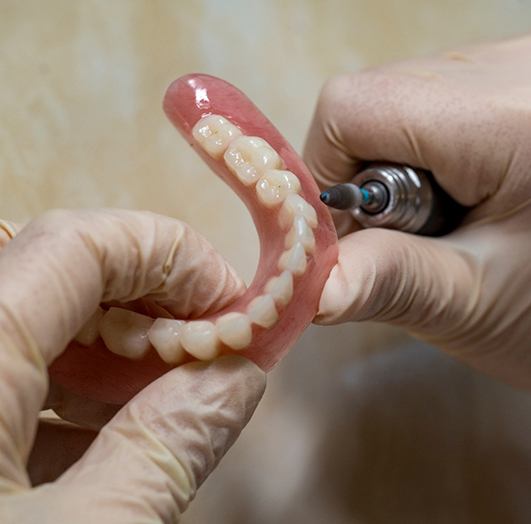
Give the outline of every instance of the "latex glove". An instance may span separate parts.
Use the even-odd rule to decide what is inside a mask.
[[[372,319],[404,326],[417,336],[498,377],[515,384],[531,386],[531,263],[531,60],[531,37],[479,47],[434,57],[403,62],[360,73],[332,78],[322,90],[305,148],[305,160],[322,186],[349,181],[364,161],[390,161],[432,170],[439,184],[459,203],[473,207],[462,227],[442,239],[425,238],[395,231],[371,229],[353,233],[341,239],[339,261],[324,289],[316,322],[326,324]],[[359,229],[345,213],[336,224],[343,233]]]
[[[172,299],[174,309],[185,318],[189,311],[218,309],[242,293],[242,282],[206,242],[180,221],[148,213],[109,211],[53,211],[30,223],[0,253],[0,482],[0,522],[85,523],[175,522],[184,510],[200,484],[220,460],[250,418],[265,388],[265,374],[249,361],[239,357],[226,357],[212,363],[193,363],[176,368],[151,384],[121,409],[99,434],[63,423],[41,424],[32,457],[32,472],[37,481],[56,476],[73,456],[79,456],[95,437],[93,443],[83,457],[54,482],[32,488],[26,466],[38,425],[38,416],[47,395],[47,366],[60,354],[100,302],[114,300],[125,302],[157,291],[157,295]]]

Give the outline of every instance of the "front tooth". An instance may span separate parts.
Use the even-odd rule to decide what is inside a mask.
[[[215,326],[211,321],[198,321],[187,322],[181,329],[181,344],[188,353],[200,360],[210,360],[216,357],[219,353],[219,342]]]
[[[226,119],[219,115],[208,115],[199,120],[193,128],[192,135],[194,138],[211,157],[218,159],[223,155],[232,140],[241,135],[241,131]]]
[[[313,252],[315,248],[315,238],[312,230],[308,225],[304,217],[300,216],[296,216],[293,220],[293,225],[286,237],[285,246],[290,249],[295,243],[300,242],[303,246],[307,254],[309,254]]]
[[[148,332],[153,323],[153,319],[135,312],[119,308],[112,307],[104,315],[99,325],[100,334],[108,349],[112,352],[119,355],[133,359],[137,359],[142,357],[146,354],[150,347],[150,342],[148,336]]]
[[[282,168],[282,162],[276,151],[264,140],[258,137],[242,136],[233,141],[225,152],[224,157],[225,163],[230,171],[234,173],[237,177],[244,185],[249,186],[257,182],[260,177],[268,170]]]
[[[307,263],[306,257],[306,253],[303,246],[300,242],[297,242],[287,251],[282,254],[279,260],[278,266],[280,270],[290,271],[293,275],[298,276],[302,275],[305,272]]]
[[[292,172],[284,170],[269,170],[261,177],[256,186],[257,195],[259,200],[267,207],[273,207],[283,202],[289,193],[298,193],[301,188],[299,180]]]
[[[165,362],[172,365],[176,365],[182,362],[186,355],[180,341],[180,329],[184,322],[177,319],[157,318],[149,330],[148,335],[149,340],[154,347],[161,358]]]
[[[231,312],[219,317],[216,322],[217,333],[222,342],[234,350],[240,350],[246,348],[250,343],[252,339],[252,334],[251,323],[249,317],[243,313]]]
[[[99,325],[101,320],[104,315],[104,310],[100,307],[98,307],[94,314],[90,318],[87,322],[81,329],[75,338],[75,341],[84,346],[89,346],[95,343],[99,336]]]
[[[247,311],[249,317],[253,323],[265,328],[270,328],[278,321],[278,315],[272,295],[266,294],[258,296],[249,303]]]
[[[286,229],[292,225],[295,216],[301,216],[305,219],[307,223],[313,230],[317,225],[317,215],[315,209],[303,198],[297,194],[290,194],[286,197],[279,214],[279,223],[282,228]]]
[[[276,304],[281,307],[287,305],[291,300],[293,293],[293,278],[292,273],[288,271],[285,271],[278,276],[271,278],[267,283],[265,287],[265,291],[272,296]]]

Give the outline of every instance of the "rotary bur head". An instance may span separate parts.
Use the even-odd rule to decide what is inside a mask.
[[[349,183],[347,184],[340,184],[332,187],[321,193],[320,198],[323,203],[330,207],[341,210],[352,209],[359,207],[370,197],[367,191],[353,184]]]
[[[353,210],[359,208],[365,209],[369,212],[377,212],[386,205],[387,199],[385,188],[382,184],[376,183],[370,183],[361,187],[351,183],[335,185],[320,194],[320,198],[323,203],[332,208],[343,210]]]

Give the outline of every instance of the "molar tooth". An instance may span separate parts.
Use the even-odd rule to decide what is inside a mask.
[[[249,317],[243,313],[231,312],[219,317],[216,322],[217,333],[222,342],[234,350],[241,350],[247,347],[250,343],[252,339],[252,334],[251,323]]]
[[[248,315],[252,322],[264,328],[270,328],[278,321],[278,315],[272,295],[266,294],[264,295],[259,295],[249,303],[247,310]]]
[[[273,207],[283,202],[287,195],[291,193],[299,193],[301,186],[299,180],[292,172],[285,170],[268,170],[260,179],[256,186],[257,195],[259,200],[267,207]]]
[[[233,172],[244,185],[249,186],[257,182],[260,177],[268,170],[273,169],[278,169],[282,167],[282,162],[278,154],[266,141],[258,137],[242,136],[232,141],[232,142],[225,152],[224,157],[225,163],[230,171]]]
[[[146,354],[150,347],[150,343],[148,337],[148,331],[153,323],[153,319],[135,312],[115,307],[111,307],[104,315],[99,325],[100,334],[108,349],[112,352],[119,355],[133,359],[137,359],[142,357]]]
[[[291,226],[295,216],[303,216],[307,223],[312,229],[316,227],[318,222],[317,219],[317,215],[315,209],[303,198],[297,194],[288,194],[283,204],[279,214],[279,224],[285,229]]]
[[[182,362],[186,355],[180,341],[181,335],[180,330],[184,322],[177,319],[157,318],[149,330],[148,335],[149,340],[154,347],[161,358],[165,362],[172,365],[176,365]]]
[[[231,141],[242,134],[239,129],[225,118],[219,115],[209,115],[200,119],[193,128],[192,133],[193,137],[210,156],[217,159],[221,158]]]
[[[271,278],[267,283],[265,287],[265,291],[272,296],[276,304],[281,307],[287,305],[291,300],[293,293],[293,277],[290,271],[284,271],[279,276]]]
[[[305,272],[307,264],[305,249],[300,242],[296,242],[291,248],[283,253],[280,258],[278,264],[279,269],[289,271],[296,276],[300,276]]]
[[[209,321],[188,321],[181,329],[181,344],[188,353],[200,360],[210,360],[216,357],[219,353],[219,340],[216,331],[215,325]]]
[[[286,237],[285,247],[290,248],[299,241],[303,246],[307,254],[309,254],[313,252],[315,248],[315,238],[312,230],[308,225],[304,217],[300,216],[294,216],[293,225]]]
[[[80,344],[84,346],[89,346],[95,343],[99,336],[99,325],[101,320],[104,315],[104,311],[99,305],[97,309],[94,313],[86,323],[81,329],[76,336],[74,340]]]

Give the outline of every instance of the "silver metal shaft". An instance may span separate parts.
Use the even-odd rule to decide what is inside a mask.
[[[467,209],[456,202],[437,184],[432,174],[424,170],[393,164],[374,163],[364,170],[354,175],[352,183],[340,184],[321,192],[321,200],[328,206],[350,212],[361,226],[397,229],[406,232],[435,236],[446,234],[458,225]]]

